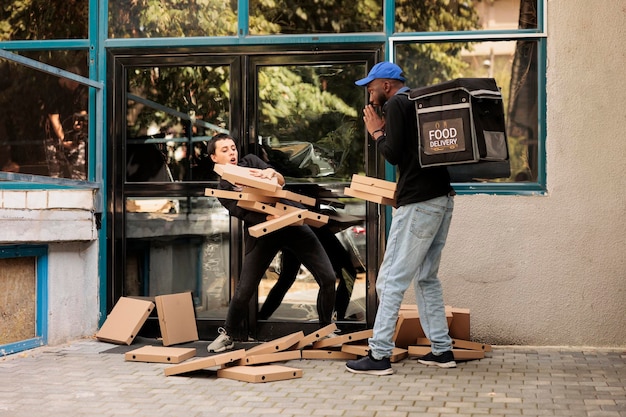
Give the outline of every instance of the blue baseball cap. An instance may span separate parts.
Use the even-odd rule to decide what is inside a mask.
[[[406,81],[401,68],[397,65],[393,63],[384,61],[377,64],[371,69],[369,73],[366,77],[355,82],[356,85],[360,86],[364,86],[376,79],[394,79],[399,80],[403,82]]]

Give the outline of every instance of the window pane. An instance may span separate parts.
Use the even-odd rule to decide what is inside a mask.
[[[361,78],[362,68],[351,64],[327,64],[323,65],[273,66],[261,67],[257,75],[259,84],[258,99],[259,119],[257,137],[261,142],[271,164],[286,176],[294,178],[312,178],[349,180],[354,172],[364,172],[364,153],[363,132],[359,129],[361,118],[360,110],[364,107],[363,92],[354,86],[354,80]]]
[[[237,2],[221,0],[188,1],[184,0],[139,1],[131,0],[109,0],[109,37],[114,38],[178,37],[205,36],[232,36],[237,34]]]
[[[128,182],[156,182],[216,180],[212,162],[206,151],[206,142],[216,133],[225,132],[229,125],[229,90],[230,72],[227,66],[200,66],[196,67],[171,67],[133,68],[128,70],[129,88],[127,119],[127,170],[126,177]]]
[[[215,198],[154,197],[150,198],[127,198],[126,203],[126,273],[124,283],[124,296],[152,296],[192,291],[197,317],[208,318],[225,318],[229,300],[229,213]]]
[[[88,131],[87,119],[88,101],[88,88],[64,77],[57,77],[14,63],[0,59],[0,91],[0,169],[5,171],[74,179],[86,179]],[[30,52],[24,55],[83,76],[87,75],[87,56],[85,52]]]
[[[329,33],[376,32],[383,31],[382,0],[358,0],[354,1],[328,0],[323,1],[311,0],[280,0],[276,1],[256,0],[250,0],[250,34],[256,35],[277,34],[306,34]]]
[[[431,32],[481,30],[507,30],[522,28],[537,28],[537,0],[504,0],[490,1],[438,0],[426,2],[409,0],[396,0],[396,32]]]
[[[538,41],[507,41],[489,42],[408,44],[396,45],[397,62],[404,70],[407,75],[407,84],[412,88],[434,84],[462,77],[494,77],[503,95],[505,116],[511,165],[511,176],[498,182],[537,181],[538,155],[537,141],[538,137],[538,82],[537,63]]]
[[[47,0],[3,0],[0,9],[0,41],[19,40],[79,39],[86,39],[88,35],[88,0],[51,1]]]

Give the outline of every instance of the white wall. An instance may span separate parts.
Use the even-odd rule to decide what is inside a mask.
[[[623,0],[597,3],[584,0],[548,0],[547,135],[547,194],[543,196],[457,196],[454,217],[440,271],[446,305],[470,308],[472,338],[494,344],[626,346],[626,133],[626,4]],[[415,300],[413,293],[407,293],[407,301]]]
[[[100,311],[99,305],[98,238],[94,215],[94,192],[90,190],[42,190],[24,191],[0,190],[0,244],[43,244],[48,246],[48,263],[47,267],[48,303],[48,344],[55,345],[94,334],[97,330]]]

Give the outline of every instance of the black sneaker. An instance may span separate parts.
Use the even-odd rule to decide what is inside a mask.
[[[380,376],[393,374],[394,372],[391,366],[389,358],[383,358],[379,360],[374,359],[370,353],[367,354],[369,355],[357,360],[349,360],[346,364],[346,368],[349,372],[363,374],[375,375]]]
[[[442,368],[456,368],[456,363],[452,351],[447,351],[439,355],[436,355],[431,352],[424,356],[418,359],[418,362],[423,364],[428,365],[438,366]]]

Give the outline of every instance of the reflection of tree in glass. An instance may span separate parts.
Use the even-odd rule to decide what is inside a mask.
[[[88,23],[88,8],[84,0],[69,0],[59,1],[39,0],[3,0],[0,9],[0,41],[13,40],[38,40],[61,39],[87,39]]]
[[[110,37],[117,38],[172,37],[207,36],[214,36],[235,35],[237,28],[236,3],[232,4],[228,1],[218,0],[109,0],[109,25]]]

